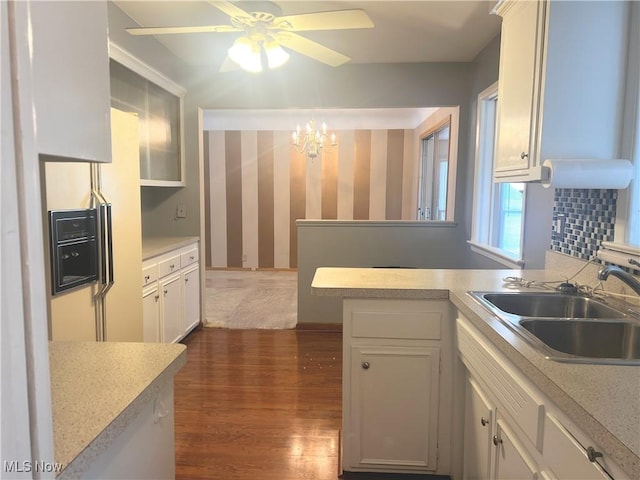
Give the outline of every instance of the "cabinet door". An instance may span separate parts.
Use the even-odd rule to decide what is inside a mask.
[[[80,159],[86,161],[111,162],[109,61],[108,52],[108,23],[107,2],[56,2],[38,1],[30,3],[33,38],[33,71],[38,153],[69,159]]]
[[[345,440],[350,442],[351,452],[350,467],[367,468],[432,471],[436,469],[436,453],[439,370],[439,348],[415,347],[363,347],[351,347],[351,413],[350,438]]]
[[[535,150],[533,152],[538,105],[539,74],[540,68],[539,62],[542,39],[540,35],[542,17],[539,15],[543,8],[542,2],[533,1],[529,2],[514,2],[504,14],[502,25],[498,101],[498,131],[494,173],[497,181],[502,177],[509,178],[519,174],[526,174],[527,170],[534,165]]]
[[[173,343],[181,339],[184,333],[183,322],[182,300],[181,275],[168,277],[160,281],[161,308],[162,342]]]
[[[182,273],[184,284],[184,321],[185,333],[190,331],[200,323],[200,289],[199,283],[200,277],[199,273],[200,271],[198,267],[195,268]]]
[[[157,283],[154,287],[143,290],[143,342],[161,342],[160,327],[160,297]]]
[[[494,427],[496,409],[474,380],[468,378],[466,382],[465,391],[464,449],[464,463],[463,478],[470,480],[479,480],[491,478],[491,456],[492,452],[491,445]]]
[[[505,421],[498,416],[496,432],[492,442],[496,450],[495,455],[495,469],[496,473],[495,478],[499,480],[537,480],[538,476],[535,464],[530,458],[523,447],[519,443]]]

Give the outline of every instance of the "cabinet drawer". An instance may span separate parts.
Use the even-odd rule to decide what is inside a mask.
[[[352,316],[352,338],[378,338],[401,339],[419,339],[440,340],[441,334],[442,312],[395,312],[373,311],[353,311]]]
[[[172,273],[178,272],[180,269],[180,255],[175,255],[159,262],[158,266],[159,272],[159,277],[161,278]]]
[[[611,478],[598,464],[589,460],[586,450],[559,422],[555,417],[547,414],[545,418],[543,448],[543,455],[548,465],[557,478],[568,479],[593,480],[607,480]]]
[[[181,254],[181,267],[183,268],[187,266],[197,262],[198,260],[198,250],[197,248],[193,248]]]
[[[155,263],[150,265],[144,266],[142,270],[142,287],[146,286],[158,280],[158,264]]]

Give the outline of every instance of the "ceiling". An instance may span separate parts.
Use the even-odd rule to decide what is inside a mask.
[[[375,24],[373,29],[318,31],[302,32],[301,35],[351,57],[353,64],[388,63],[469,62],[500,32],[500,18],[490,13],[495,1],[476,0],[472,1],[449,0],[445,1],[339,1],[280,1],[274,2],[284,15],[348,9],[364,9]],[[113,2],[139,25],[145,27],[158,26],[229,25],[229,17],[206,1],[119,1]],[[238,33],[193,33],[174,35],[161,35],[154,37],[170,51],[189,65],[220,68],[225,60],[228,50]],[[250,2],[237,2],[238,6],[248,11],[255,11]],[[292,62],[303,61],[299,54],[292,53]]]

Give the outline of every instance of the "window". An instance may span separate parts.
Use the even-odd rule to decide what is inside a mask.
[[[522,235],[524,219],[524,205],[526,188],[524,183],[493,183],[493,166],[496,130],[497,82],[478,95],[476,168],[475,175],[474,204],[471,246],[474,251],[512,268],[522,268]]]
[[[444,123],[428,133],[421,139],[421,151],[418,206],[418,220],[437,220],[442,221],[447,220],[447,198],[448,194],[450,139],[450,118]]]
[[[640,4],[636,2],[631,2],[631,25],[629,36],[626,91],[622,143],[622,157],[630,159],[634,165],[634,177],[629,187],[624,190],[619,190],[614,235],[614,242],[602,242],[604,249],[598,252],[598,256],[607,261],[629,267],[629,260],[630,256],[640,257],[640,64],[640,46],[636,40],[640,32]]]

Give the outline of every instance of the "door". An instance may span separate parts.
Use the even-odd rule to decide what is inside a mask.
[[[467,378],[465,389],[464,449],[464,459],[463,478],[470,480],[481,480],[491,478],[491,469],[492,439],[494,427],[496,408],[488,401],[486,396],[474,380]]]
[[[144,290],[142,299],[143,311],[143,342],[161,342],[160,319],[160,297],[157,283],[156,285]]]
[[[162,279],[159,284],[160,289],[161,307],[161,316],[162,334],[161,341],[169,343],[173,343],[177,341],[183,336],[182,292],[181,285],[181,275],[176,275]]]
[[[200,303],[199,280],[199,267],[197,267],[183,273],[184,285],[184,331],[187,332],[194,328],[200,321]]]
[[[536,470],[535,464],[530,458],[523,447],[519,443],[510,429],[507,423],[498,414],[496,433],[492,440],[495,450],[496,465],[495,463],[496,474],[495,478],[499,480],[537,480],[538,476]]]
[[[352,438],[346,440],[351,442],[351,467],[362,468],[404,468],[411,470],[432,471],[436,469],[436,453],[439,370],[439,347],[352,347],[351,383]]]

